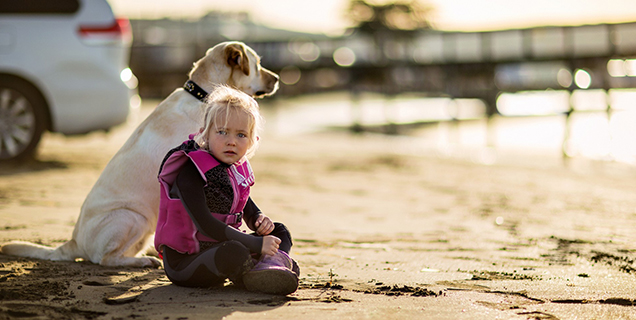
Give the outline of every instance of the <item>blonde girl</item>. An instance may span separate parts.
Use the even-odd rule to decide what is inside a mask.
[[[160,168],[159,179],[161,186],[160,210],[155,239],[155,246],[162,256],[167,276],[175,285],[205,287],[221,284],[228,278],[237,285],[244,285],[248,290],[277,294],[288,294],[297,290],[299,270],[297,265],[288,255],[292,246],[291,234],[283,224],[274,222],[261,212],[249,196],[250,189],[254,183],[254,175],[248,161],[257,148],[262,121],[256,101],[246,94],[226,86],[219,86],[209,95],[203,125],[198,133],[167,153]],[[249,234],[238,230],[243,221],[253,233]]]

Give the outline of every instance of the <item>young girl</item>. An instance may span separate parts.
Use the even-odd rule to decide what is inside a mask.
[[[250,187],[254,184],[254,177],[247,158],[254,154],[258,140],[258,130],[262,122],[257,102],[245,93],[220,85],[208,97],[204,124],[199,133],[167,153],[160,167],[159,179],[161,186],[160,210],[155,238],[155,247],[163,258],[165,273],[174,284],[185,286],[207,287],[223,283],[227,277],[236,284],[245,286],[248,290],[276,294],[288,294],[297,290],[299,270],[297,265],[288,255],[292,246],[291,234],[283,224],[274,222],[260,211],[249,196]],[[248,234],[238,230],[243,220],[254,233]]]

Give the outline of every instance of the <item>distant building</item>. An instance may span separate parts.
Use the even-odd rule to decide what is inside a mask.
[[[253,23],[245,12],[212,12],[197,20],[131,20],[134,38],[130,66],[139,79],[139,90],[142,97],[162,98],[184,83],[193,63],[204,55],[207,49],[222,41],[237,40],[247,43],[261,56],[263,66],[281,75],[281,88],[276,97],[282,96],[334,90],[367,91],[396,94],[406,91],[461,98],[480,98],[489,106],[489,113],[495,113],[495,102],[499,93],[527,90],[569,90],[595,88],[599,89],[636,87],[636,23],[608,24],[563,27],[555,26],[483,32],[447,32],[429,29],[415,30],[407,38],[385,31],[373,34],[356,29],[337,37],[275,29]],[[576,81],[577,73],[585,81]]]

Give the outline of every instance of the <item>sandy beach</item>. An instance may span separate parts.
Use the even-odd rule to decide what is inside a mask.
[[[221,287],[198,289],[178,287],[170,283],[161,269],[110,268],[83,262],[55,262],[18,258],[0,254],[0,319],[418,319],[636,319],[636,167],[614,163],[575,159],[565,162],[555,157],[517,158],[503,155],[490,165],[470,160],[475,158],[422,151],[402,137],[332,131],[283,135],[264,134],[259,151],[251,162],[257,178],[251,195],[260,208],[274,220],[286,223],[295,240],[291,255],[301,266],[301,289],[286,297],[245,292],[229,283]],[[70,138],[48,133],[43,139],[37,161],[0,165],[0,241],[25,240],[55,246],[69,240],[83,200],[109,160],[140,121],[136,120],[108,132]],[[139,120],[152,109],[144,108]]]

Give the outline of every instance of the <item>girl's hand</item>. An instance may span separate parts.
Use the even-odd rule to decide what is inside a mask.
[[[263,237],[263,241],[262,245],[261,254],[266,255],[275,255],[278,251],[279,245],[282,241],[280,239],[274,236],[270,235],[267,235]]]
[[[270,218],[263,214],[260,214],[257,219],[255,223],[255,227],[257,228],[256,232],[257,234],[262,236],[270,234],[274,229],[274,224]]]

